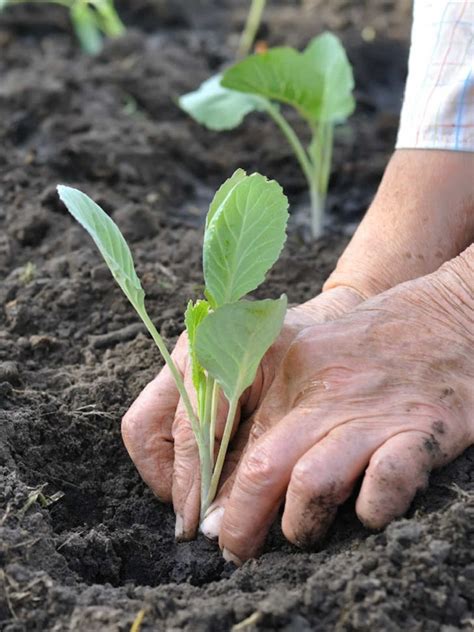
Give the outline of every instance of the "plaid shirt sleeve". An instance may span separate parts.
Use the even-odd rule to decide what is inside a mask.
[[[414,15],[407,81],[396,148],[426,148],[465,151],[474,151],[474,0],[414,0]]]

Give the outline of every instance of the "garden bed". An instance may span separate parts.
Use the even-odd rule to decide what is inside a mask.
[[[27,630],[126,631],[143,609],[142,630],[222,631],[250,618],[239,630],[325,630],[471,630],[473,625],[474,563],[472,540],[474,533],[473,448],[432,477],[430,488],[418,496],[407,519],[396,521],[384,533],[370,534],[355,518],[352,499],[343,507],[329,536],[318,552],[303,552],[287,544],[275,526],[262,557],[237,569],[223,560],[215,544],[200,537],[195,542],[175,544],[173,509],[157,501],[139,478],[120,440],[120,417],[160,366],[160,358],[89,240],[58,201],[54,186],[60,182],[81,188],[99,202],[120,225],[132,248],[149,300],[149,313],[171,348],[183,327],[182,316],[187,298],[198,296],[202,283],[200,260],[202,221],[213,190],[239,166],[277,179],[288,193],[293,209],[305,209],[305,184],[288,147],[265,116],[253,115],[235,132],[219,134],[200,128],[175,106],[176,97],[194,87],[232,57],[245,14],[245,2],[132,0],[117,5],[129,29],[125,38],[109,43],[97,59],[81,55],[62,11],[44,7],[10,9],[0,20],[0,531],[0,628],[13,632]],[[371,199],[394,144],[406,68],[410,19],[409,4],[403,0],[272,2],[260,34],[271,44],[303,45],[326,27],[341,35],[355,69],[358,111],[337,135],[330,189],[327,237],[311,245],[296,212],[285,253],[262,288],[261,295],[274,297],[285,291],[293,303],[315,296]]]

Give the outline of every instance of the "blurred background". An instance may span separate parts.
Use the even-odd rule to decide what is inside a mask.
[[[23,263],[30,257],[28,247],[39,247],[45,255],[63,241],[65,227],[53,187],[60,181],[81,186],[124,219],[126,236],[132,239],[154,236],[162,222],[199,226],[214,188],[238,167],[259,171],[279,180],[296,208],[305,202],[305,183],[291,152],[272,122],[263,115],[251,115],[236,131],[217,134],[200,127],[179,110],[175,101],[182,94],[196,88],[208,76],[234,59],[250,3],[243,0],[212,1],[120,0],[115,4],[126,30],[122,37],[104,40],[103,51],[93,57],[84,53],[74,35],[67,9],[47,3],[6,5],[0,15],[0,271],[9,270],[13,260]],[[257,36],[259,44],[304,47],[312,37],[327,29],[341,36],[355,70],[357,111],[337,132],[328,206],[331,226],[350,232],[369,203],[394,144],[404,84],[411,18],[410,0],[323,1],[315,0],[268,0]],[[304,135],[300,121],[290,118]]]

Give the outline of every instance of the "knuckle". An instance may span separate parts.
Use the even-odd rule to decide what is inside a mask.
[[[345,499],[350,485],[343,480],[336,477],[325,475],[319,467],[313,462],[302,458],[295,466],[292,472],[288,493],[299,500],[308,501],[309,499],[313,505],[320,505],[326,503],[337,504]]]
[[[284,368],[289,368],[293,369],[295,365],[299,365],[306,358],[308,350],[308,340],[306,332],[304,331],[296,335],[296,336],[290,344],[284,360]]]
[[[314,488],[313,473],[309,463],[303,460],[296,464],[292,472],[290,483],[290,488],[293,495],[300,497],[308,496],[314,494],[315,490]]]
[[[249,442],[253,443],[257,441],[266,431],[265,426],[260,419],[255,418],[255,419],[250,430],[249,437]]]
[[[375,457],[370,464],[369,469],[371,477],[375,479],[381,484],[387,484],[400,483],[404,481],[406,476],[406,472],[399,462],[391,456],[387,455],[381,455]]]
[[[239,472],[239,482],[241,487],[246,491],[255,489],[256,487],[260,489],[270,486],[273,482],[275,473],[274,461],[270,450],[262,444],[253,448],[247,455]]]
[[[333,352],[329,352],[327,342],[320,334],[316,327],[312,327],[299,334],[291,344],[282,362],[283,376],[293,395],[293,407],[303,402],[312,400],[314,395],[318,398],[328,390],[327,384],[337,387],[343,384],[352,373],[339,361],[336,363]]]
[[[370,464],[369,469],[370,477],[375,481],[377,486],[388,493],[395,494],[401,497],[413,495],[416,490],[424,489],[428,485],[430,466],[423,458],[417,461],[415,460],[408,462],[404,459],[399,459],[394,456],[388,455],[383,455],[375,458]]]
[[[172,428],[172,434],[173,440],[177,443],[187,443],[188,441],[195,440],[194,434],[192,430],[188,421],[187,417],[178,413],[175,417]]]
[[[186,417],[178,414],[175,418],[172,430],[172,435],[175,447],[175,452],[183,454],[187,454],[194,453],[197,448],[195,436]]]

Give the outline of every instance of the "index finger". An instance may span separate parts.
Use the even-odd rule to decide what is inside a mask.
[[[279,423],[259,439],[245,455],[238,469],[234,485],[224,512],[219,541],[225,558],[238,564],[257,554],[262,547],[268,531],[277,514],[290,480],[293,467],[299,459],[325,431],[321,428],[318,430],[314,422],[315,412],[306,408],[295,408]]]

